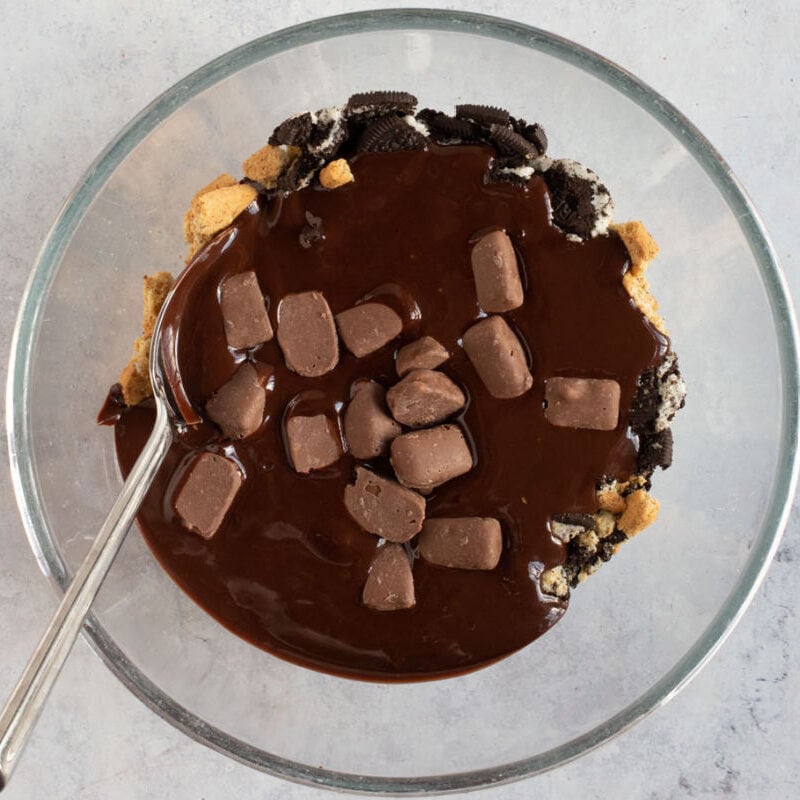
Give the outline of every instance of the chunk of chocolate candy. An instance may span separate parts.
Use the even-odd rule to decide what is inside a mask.
[[[409,373],[397,384],[389,389],[386,396],[387,403],[392,414],[398,422],[411,427],[422,427],[442,421],[464,407],[466,400],[464,393],[453,381],[441,372],[425,369],[418,369]]]
[[[555,426],[600,430],[614,430],[619,422],[620,387],[618,381],[607,379],[591,379],[572,377],[554,377],[545,380],[545,399],[546,403],[545,418]]]
[[[499,521],[493,518],[466,517],[464,518],[436,518],[426,519],[419,540],[420,556],[430,563],[445,567],[475,570],[490,570],[495,568],[499,562],[502,550],[502,533]]]
[[[336,315],[336,323],[345,346],[359,359],[379,349],[399,335],[402,330],[402,320],[396,312],[384,304],[368,302],[356,306]]]
[[[480,321],[467,330],[463,337],[463,345],[467,355],[490,394],[495,398],[507,399],[520,396],[531,388],[533,379],[527,365],[526,356],[520,341],[502,317],[498,316],[491,316]]]
[[[344,431],[349,451],[355,457],[361,459],[371,459],[387,454],[390,441],[402,433],[402,428],[386,411],[385,401],[386,391],[381,385],[373,382],[363,382],[358,385],[344,415]]]
[[[415,593],[411,566],[404,548],[398,544],[386,543],[377,550],[370,566],[362,597],[363,605],[376,611],[391,611],[412,608],[415,604]]]
[[[230,379],[217,390],[207,402],[205,407],[207,416],[220,427],[224,436],[233,439],[241,439],[255,433],[262,424],[266,400],[266,392],[265,385],[272,369],[261,364],[257,367],[249,362],[243,362]]]
[[[425,499],[415,492],[402,486],[396,482],[382,477],[363,467],[357,466],[355,483],[347,486],[344,493],[344,504],[353,519],[367,532],[380,536],[389,541],[401,543],[408,541],[420,531],[425,517]]]
[[[410,488],[428,491],[444,483],[469,471],[473,465],[472,455],[460,427],[453,425],[443,425],[433,428],[408,433],[394,439],[390,448],[390,460],[399,481]]]
[[[504,312],[517,308],[523,304],[524,296],[516,255],[511,240],[504,231],[498,230],[484,235],[474,244],[471,253],[471,260],[478,301],[482,309],[487,312]]]
[[[450,355],[446,349],[435,339],[429,336],[425,336],[399,349],[396,356],[396,371],[400,377],[415,369],[434,369],[447,361]]]
[[[228,276],[221,284],[219,299],[227,343],[230,347],[238,349],[254,347],[272,339],[273,333],[259,284],[254,270]]]
[[[220,527],[243,481],[243,477],[236,463],[220,455],[204,451],[193,460],[184,477],[175,496],[173,505],[175,512],[186,527],[204,538],[210,539]]]
[[[336,424],[325,413],[312,416],[291,416],[286,423],[286,435],[290,457],[294,468],[298,473],[307,474],[312,471],[326,468],[337,461],[343,452]]]
[[[285,359],[287,367],[292,371],[306,377],[317,377],[331,371],[338,363],[339,353],[335,322],[327,302],[322,294],[316,290],[300,293],[286,295],[279,304],[277,314],[277,338]]]

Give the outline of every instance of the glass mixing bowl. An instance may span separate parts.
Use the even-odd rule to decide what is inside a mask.
[[[679,112],[638,80],[595,54],[544,32],[500,19],[443,11],[383,11],[325,19],[272,34],[223,56],[176,84],[130,123],[91,167],[56,221],[29,282],[13,344],[8,396],[9,440],[16,491],[28,536],[44,572],[63,590],[120,488],[111,431],[93,422],[107,389],[128,357],[139,325],[141,276],[157,269],[179,270],[183,257],[181,217],[194,191],[223,170],[238,174],[240,161],[264,143],[275,124],[291,113],[343,101],[354,90],[396,88],[417,92],[422,105],[449,108],[456,102],[496,103],[547,126],[553,155],[574,157],[599,172],[617,199],[617,220],[644,219],[663,249],[650,273],[689,386],[688,404],[675,425],[675,465],[654,482],[663,510],[656,524],[577,590],[565,619],[534,645],[488,668],[460,678],[410,685],[362,683],[320,674],[283,662],[235,638],[187,599],[153,559],[139,535],[130,534],[97,599],[85,632],[94,647],[131,691],[187,734],[247,764],[290,779],[352,790],[399,793],[450,791],[512,780],[556,766],[610,738],[671,697],[711,655],[738,620],[764,574],[783,527],[795,479],[798,399],[797,356],[792,312],[775,257],[755,212],[715,150]]]

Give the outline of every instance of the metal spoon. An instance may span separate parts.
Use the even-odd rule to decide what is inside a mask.
[[[158,317],[151,340],[149,372],[154,392],[157,413],[152,433],[127,478],[118,497],[65,594],[55,614],[23,672],[0,716],[0,792],[5,787],[60,671],[75,641],[95,597],[171,444],[175,426],[198,421],[174,369],[177,354],[175,328],[164,322],[179,285],[185,282],[191,270],[186,270],[169,294]]]

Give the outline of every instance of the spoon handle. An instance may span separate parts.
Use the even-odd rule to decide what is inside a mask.
[[[124,484],[120,493],[84,560],[68,588],[55,614],[0,715],[0,792],[5,787],[30,733],[83,624],[86,615],[115,557],[171,442],[172,434],[167,411],[163,403],[158,403],[156,421],[151,435]]]

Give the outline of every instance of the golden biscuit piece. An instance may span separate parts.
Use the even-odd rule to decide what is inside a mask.
[[[623,286],[628,294],[642,313],[658,331],[666,335],[668,331],[663,319],[658,313],[658,303],[650,291],[649,285],[643,274],[635,275],[631,272],[627,272],[622,278]]]
[[[629,537],[635,536],[655,521],[658,516],[660,505],[645,489],[638,489],[626,497],[626,506],[624,511],[617,522],[617,527]]]
[[[292,146],[280,146],[266,145],[243,162],[242,166],[243,174],[248,178],[261,184],[268,189],[275,188],[277,179],[297,157],[301,152],[299,148]]]
[[[597,494],[598,505],[601,511],[609,512],[612,514],[621,514],[625,509],[625,500],[622,493],[628,484],[615,481],[604,484],[598,489]]]
[[[189,246],[188,262],[215,234],[229,226],[256,198],[258,192],[251,186],[236,183],[232,185],[225,185],[212,189],[207,187],[194,197],[184,219],[184,236]],[[226,176],[220,176],[219,180]]]
[[[631,261],[630,272],[636,275],[643,274],[651,261],[655,258],[659,251],[658,246],[641,221],[630,221],[623,223],[610,225],[610,230],[616,233],[622,241],[628,251]]]
[[[166,272],[159,272],[149,276],[145,276],[143,290],[143,335],[136,339],[132,357],[120,375],[119,380],[124,401],[129,406],[136,405],[154,394],[149,376],[149,353],[152,334],[156,319],[166,297],[174,282],[173,276]]]
[[[610,230],[618,235],[628,251],[630,258],[630,267],[622,279],[624,288],[639,309],[655,328],[666,335],[668,333],[664,320],[658,313],[658,303],[651,293],[645,274],[647,268],[658,252],[658,246],[643,224],[637,220],[610,226]]]
[[[354,178],[348,162],[344,159],[337,159],[332,161],[320,171],[319,178],[321,185],[326,189],[334,189],[340,186],[353,182]]]

